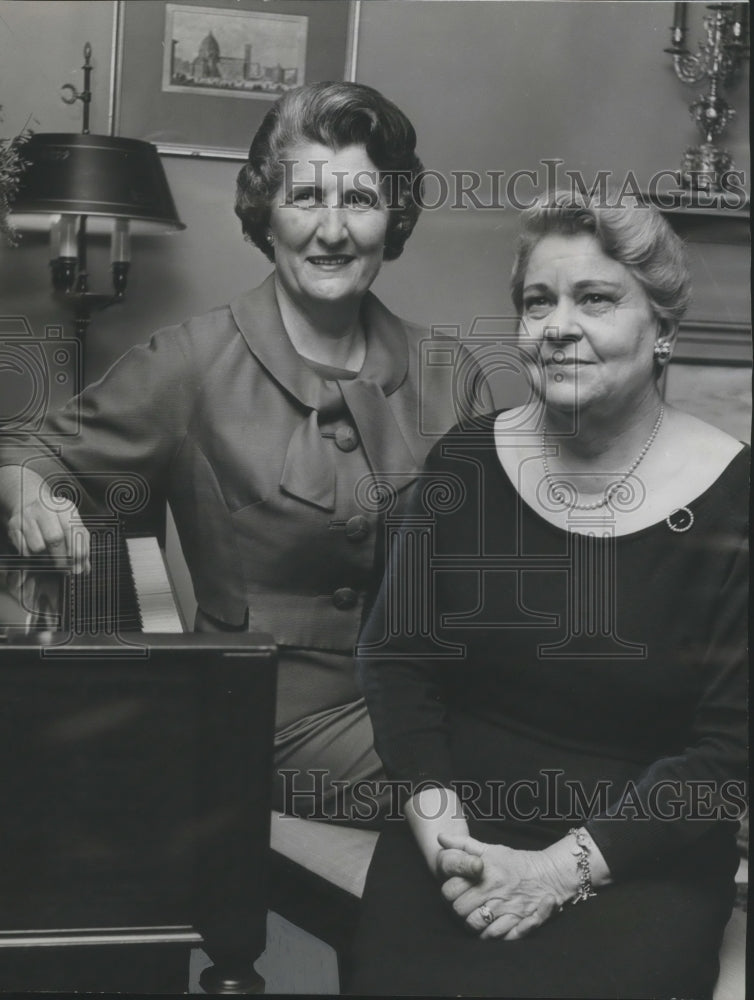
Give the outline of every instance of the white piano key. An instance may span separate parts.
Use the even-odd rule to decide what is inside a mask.
[[[183,632],[184,628],[177,610],[173,593],[162,554],[155,537],[126,538],[131,569],[142,619],[143,632]]]

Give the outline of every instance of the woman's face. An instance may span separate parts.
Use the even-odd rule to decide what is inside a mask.
[[[553,235],[546,236],[534,247],[524,278],[521,338],[534,340],[538,346],[544,371],[544,387],[548,406],[569,408],[597,405],[604,410],[635,403],[655,391],[654,347],[659,331],[659,322],[641,285],[627,268],[604,253],[597,239],[589,234],[567,236]]]
[[[361,298],[375,279],[381,267],[388,221],[388,211],[380,195],[378,171],[362,145],[352,145],[336,150],[317,143],[301,143],[287,152],[284,180],[273,202],[270,221],[278,278],[288,296],[306,305],[307,301],[338,303]]]

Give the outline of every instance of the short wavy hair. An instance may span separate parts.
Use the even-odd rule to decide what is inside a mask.
[[[379,173],[381,185],[390,190],[389,217],[383,259],[392,260],[400,256],[420,214],[423,164],[415,153],[416,135],[412,124],[400,109],[371,86],[348,82],[322,82],[296,88],[283,95],[267,113],[252,141],[247,161],[238,174],[235,212],[241,221],[243,232],[270,260],[274,260],[274,249],[267,240],[272,202],[283,180],[282,161],[295,144],[314,141],[336,150],[349,145],[362,144]]]
[[[587,197],[571,192],[562,192],[542,199],[522,213],[521,227],[511,278],[511,291],[513,302],[519,314],[523,313],[523,290],[525,277],[531,256],[538,243],[548,235],[574,236],[586,233],[595,237],[606,255],[627,267],[644,289],[654,313],[666,328],[674,330],[687,309],[691,295],[691,284],[685,246],[656,208],[650,205],[628,204],[611,204],[609,197],[594,205]]]

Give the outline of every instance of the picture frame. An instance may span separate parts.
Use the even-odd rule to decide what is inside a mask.
[[[113,33],[114,53],[111,86],[111,119],[114,134],[153,142],[161,154],[216,159],[245,160],[251,139],[273,101],[290,88],[316,80],[355,79],[360,0],[158,0],[145,3],[134,0],[117,0]]]

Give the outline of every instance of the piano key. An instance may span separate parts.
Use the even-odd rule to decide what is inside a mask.
[[[176,605],[162,554],[156,539],[152,537],[126,538],[127,549],[141,620],[141,630],[147,632],[161,632],[176,633],[184,630]]]
[[[79,636],[111,635],[127,632],[157,632],[176,633],[185,632],[159,544],[155,538],[128,538],[113,526],[98,525],[91,531],[91,573],[77,575],[45,555],[26,557],[10,554],[0,556],[0,630],[22,631],[28,633],[50,628]],[[10,586],[8,578],[14,574],[22,583],[22,590]]]

